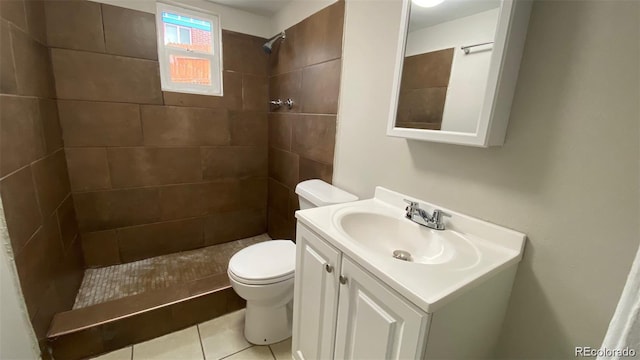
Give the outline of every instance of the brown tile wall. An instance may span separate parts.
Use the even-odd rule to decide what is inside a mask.
[[[51,1],[46,3],[47,35],[51,50],[60,119],[68,167],[68,175],[83,243],[84,255],[88,266],[104,266],[233,240],[264,233],[266,229],[268,170],[267,142],[268,58],[260,49],[264,39],[223,30],[224,97],[165,92],[161,90],[157,58],[155,20],[152,14],[86,1]]]
[[[293,109],[283,108],[270,108],[268,133],[269,145],[268,174],[269,172],[268,230],[271,237],[295,239],[295,222],[294,213],[298,208],[298,200],[294,190],[298,182],[316,177],[331,183],[332,177],[341,66],[344,13],[344,1],[339,1],[286,30],[287,39],[275,45],[270,60],[269,95],[271,99],[292,99],[294,103]]]
[[[0,191],[9,235],[23,294],[32,325],[44,351],[44,339],[54,314],[71,309],[82,278],[84,265],[75,209],[71,195],[65,154],[58,113],[50,52],[46,43],[45,15],[44,2],[13,0],[0,2]]]
[[[449,82],[454,52],[453,48],[441,50],[407,57],[404,60],[396,123],[400,127],[440,130],[442,122],[447,90]]]

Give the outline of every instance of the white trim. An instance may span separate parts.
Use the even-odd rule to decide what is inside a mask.
[[[180,4],[168,1],[156,3],[156,19],[158,54],[158,58],[160,67],[161,85],[163,91],[208,95],[219,96],[223,96],[223,67],[221,23],[219,15],[203,10]],[[164,24],[162,20],[162,12],[168,12],[182,14],[209,22],[211,23],[211,34],[213,54],[196,51],[189,51],[172,47],[167,47],[164,42]],[[170,55],[180,55],[208,59],[211,64],[211,79],[212,85],[208,86],[207,85],[176,83],[171,81],[169,59]]]
[[[446,131],[403,128],[395,126],[401,79],[407,39],[407,33],[411,4],[411,0],[404,0],[396,59],[391,97],[392,97],[387,129],[388,136],[480,147],[498,146],[503,144],[507,126],[513,93],[517,79],[519,67],[531,6],[531,1],[525,0],[503,0],[501,4],[489,72],[485,97],[475,133],[467,133]],[[511,91],[511,97],[504,93],[507,89]]]

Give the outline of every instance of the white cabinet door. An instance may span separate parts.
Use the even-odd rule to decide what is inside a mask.
[[[412,304],[403,299],[363,269],[346,257],[342,257],[342,275],[340,293],[335,350],[335,359],[413,359],[422,357],[425,344],[429,317]]]
[[[296,267],[294,294],[292,354],[295,359],[332,359],[334,345],[337,308],[341,253],[298,222],[297,232]]]

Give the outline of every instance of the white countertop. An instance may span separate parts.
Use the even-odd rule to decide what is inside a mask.
[[[400,219],[416,226],[420,226],[405,218],[404,198],[417,199],[378,186],[374,198],[355,202],[297,211],[296,218],[302,223],[413,303],[426,312],[434,312],[449,301],[506,268],[516,264],[521,260],[526,236],[521,233],[493,224],[432,204],[417,200],[424,210],[441,209],[453,216],[445,219],[446,228],[462,235],[476,251],[471,262],[460,262],[456,263],[455,259],[446,264],[426,264],[403,262],[388,256],[382,256],[350,238],[337,223],[340,216],[350,212],[364,212],[380,214]]]

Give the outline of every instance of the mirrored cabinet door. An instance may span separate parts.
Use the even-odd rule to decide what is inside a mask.
[[[405,0],[403,4],[401,34],[396,63],[396,72],[392,95],[392,108],[389,118],[388,135],[423,140],[484,147],[503,144],[525,39],[532,2],[523,0]]]

